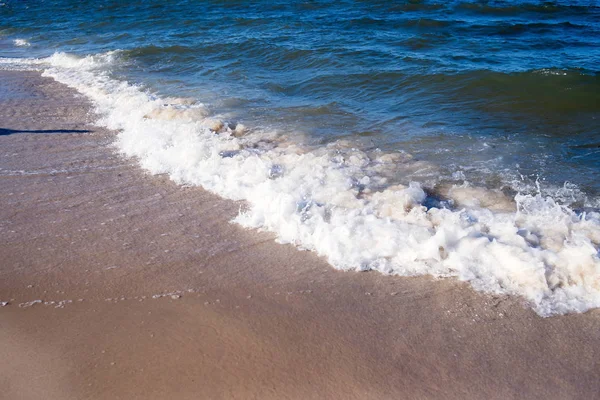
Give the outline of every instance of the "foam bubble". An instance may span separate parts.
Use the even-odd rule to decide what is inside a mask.
[[[152,111],[145,115],[145,118],[160,120],[179,120],[192,122],[193,121],[203,121],[208,115],[208,110],[203,105],[185,106],[175,103],[168,103],[161,106],[156,106]]]
[[[365,152],[353,147],[352,143],[342,141],[319,147],[304,146],[274,132],[256,130],[239,136],[236,126],[210,114],[204,106],[158,98],[133,85],[111,79],[107,72],[116,56],[112,54],[78,57],[60,53],[42,61],[48,65],[44,74],[75,88],[92,100],[100,117],[98,124],[118,131],[117,146],[123,154],[139,159],[141,166],[152,173],[167,173],[177,183],[201,186],[226,198],[246,201],[247,206],[234,220],[244,226],[276,232],[279,242],[291,243],[324,256],[336,268],[347,270],[376,270],[386,274],[452,276],[471,283],[478,290],[522,296],[541,316],[581,311],[600,306],[600,262],[598,254],[600,239],[600,214],[576,212],[553,198],[531,193],[509,197],[505,194],[463,184],[455,185],[439,182],[439,169],[434,165],[414,160],[406,153]]]
[[[104,53],[89,55],[83,57],[72,54],[61,52],[57,52],[48,58],[39,61],[50,63],[53,67],[76,70],[83,70],[87,71],[92,70],[106,68],[118,62],[121,51],[119,50],[115,50]]]
[[[15,46],[22,47],[28,47],[32,45],[27,41],[28,40],[23,39],[15,39],[13,42]]]

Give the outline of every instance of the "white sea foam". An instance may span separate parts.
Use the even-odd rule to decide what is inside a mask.
[[[98,124],[118,131],[117,147],[126,155],[138,158],[143,168],[155,174],[166,173],[179,184],[198,185],[229,199],[246,200],[248,206],[234,220],[244,226],[276,232],[279,242],[292,243],[326,257],[334,267],[345,270],[376,270],[386,274],[452,276],[471,283],[477,290],[523,296],[540,316],[582,311],[600,306],[600,214],[595,212],[579,214],[549,197],[520,194],[511,199],[500,193],[468,185],[440,187],[438,194],[447,196],[452,207],[442,207],[439,202],[434,204],[421,184],[436,178],[436,166],[413,160],[405,153],[363,152],[342,141],[318,148],[305,147],[275,133],[254,131],[247,134],[210,115],[203,105],[190,102],[158,98],[136,86],[109,78],[111,64],[118,62],[118,52],[80,58],[60,53],[41,61],[47,66],[44,74],[75,88],[93,101],[100,117]],[[406,177],[404,184],[391,184],[391,178]]]
[[[41,69],[41,65],[46,65],[43,60],[37,59],[15,58],[0,58],[0,70],[34,70]]]
[[[13,42],[15,46],[22,47],[28,47],[32,45],[27,41],[28,40],[23,39],[15,39]]]

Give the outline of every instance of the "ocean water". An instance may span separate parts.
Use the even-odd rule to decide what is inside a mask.
[[[336,268],[348,270],[377,270],[386,274],[452,276],[469,282],[478,290],[522,296],[541,316],[581,311],[600,306],[600,74],[600,8],[595,1],[299,1],[16,1],[0,1],[0,69],[35,69],[78,90],[95,103],[99,124],[119,131],[116,148],[152,173],[166,173],[183,185],[199,185],[226,198],[247,201],[235,221],[247,227],[274,231],[280,240],[320,253]]]

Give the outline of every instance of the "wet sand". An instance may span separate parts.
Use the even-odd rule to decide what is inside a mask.
[[[243,204],[223,200],[199,188],[180,188],[163,176],[149,176],[135,166],[135,161],[120,158],[111,146],[115,134],[91,125],[94,118],[86,100],[67,88],[34,72],[0,72],[0,261],[0,302],[9,302],[0,309],[0,399],[526,399],[594,399],[600,392],[600,311],[542,319],[518,299],[480,294],[461,282],[420,277],[409,278],[336,271],[314,254],[275,243],[272,234],[250,231],[229,223]]]

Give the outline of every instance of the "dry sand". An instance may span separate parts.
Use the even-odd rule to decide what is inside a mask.
[[[518,299],[478,294],[461,282],[423,277],[409,278],[336,271],[314,254],[275,243],[271,234],[245,230],[229,223],[241,204],[223,200],[198,188],[180,188],[163,176],[148,176],[134,165],[135,161],[121,159],[110,146],[115,134],[90,125],[89,104],[71,90],[35,72],[0,72],[0,301],[10,303],[0,308],[0,399],[364,399],[592,399],[600,395],[600,311],[544,319],[537,316]]]

